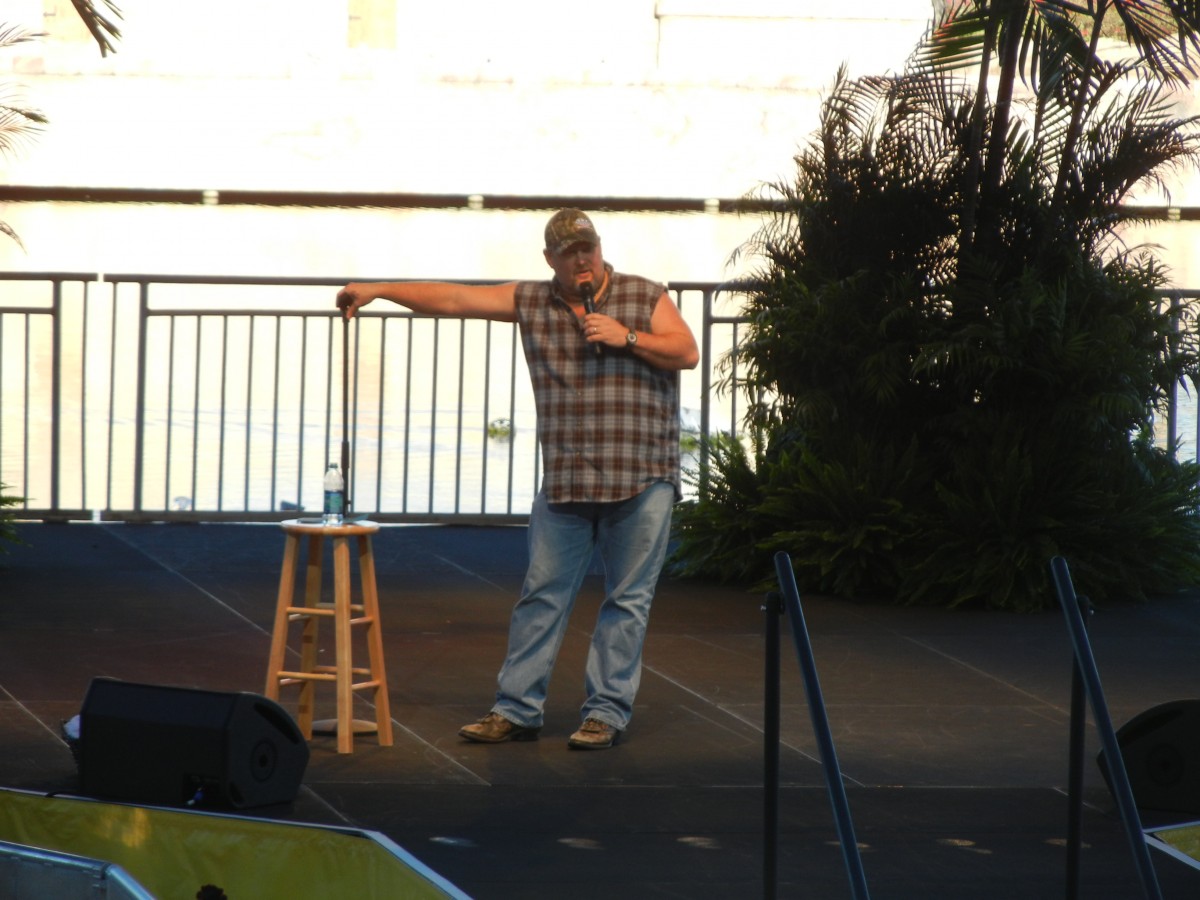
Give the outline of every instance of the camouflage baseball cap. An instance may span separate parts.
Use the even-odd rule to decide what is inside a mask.
[[[546,249],[556,253],[561,252],[574,243],[585,242],[595,245],[600,244],[600,239],[587,215],[578,209],[569,208],[558,211],[550,220],[545,229],[545,241]]]

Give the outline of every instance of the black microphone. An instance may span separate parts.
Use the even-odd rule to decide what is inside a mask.
[[[578,283],[578,288],[583,304],[586,313],[592,313],[596,312],[593,294],[593,284],[591,280]],[[602,352],[602,346],[599,342],[593,344],[595,354],[599,356]]]

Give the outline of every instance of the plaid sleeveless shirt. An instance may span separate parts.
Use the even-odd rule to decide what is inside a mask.
[[[585,340],[579,319],[559,293],[555,281],[517,283],[515,291],[517,318],[534,394],[538,418],[537,431],[543,455],[543,489],[549,502],[616,502],[635,496],[657,480],[674,484],[677,500],[681,494],[680,470],[679,373],[660,369],[634,356],[628,349],[604,347],[599,355]],[[608,264],[609,287],[596,301],[596,309],[638,332],[650,332],[651,314],[665,286],[640,277],[615,273]]]

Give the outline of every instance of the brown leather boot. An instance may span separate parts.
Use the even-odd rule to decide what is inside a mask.
[[[594,718],[587,718],[577,732],[572,734],[568,741],[568,746],[573,749],[592,750],[608,749],[616,744],[621,734],[620,730],[609,724]]]
[[[540,729],[519,725],[494,712],[490,712],[475,723],[464,726],[458,733],[462,737],[472,742],[489,743],[498,743],[508,741],[530,741],[537,740]]]

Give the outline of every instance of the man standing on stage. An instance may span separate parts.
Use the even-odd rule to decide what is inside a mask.
[[[418,313],[517,322],[533,386],[544,465],[543,479],[531,511],[528,540],[530,560],[520,598],[513,609],[506,657],[499,673],[496,700],[489,714],[458,732],[466,740],[484,743],[537,739],[549,682],[572,607],[596,547],[605,568],[605,597],[597,619],[586,664],[582,725],[567,741],[574,749],[605,749],[614,745],[629,723],[641,673],[643,643],[654,593],[666,553],[673,505],[680,498],[678,370],[694,368],[700,359],[694,337],[662,284],[614,271],[603,259],[600,240],[589,217],[576,208],[556,212],[545,228],[544,258],[554,273],[552,279],[479,286],[440,282],[352,283],[341,290],[336,301],[348,319],[373,299],[388,299]]]

